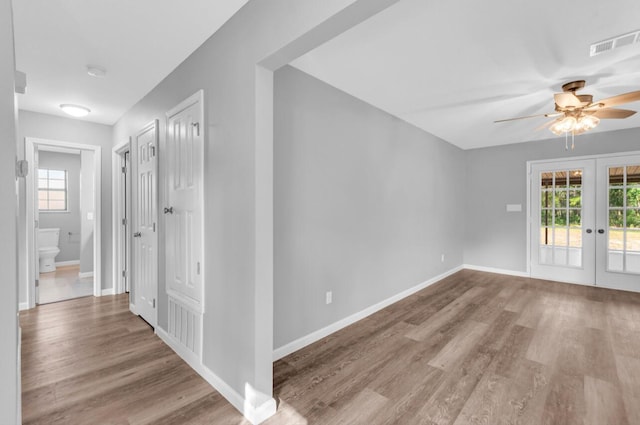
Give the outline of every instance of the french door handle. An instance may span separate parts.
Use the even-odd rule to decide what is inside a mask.
[[[141,232],[135,232],[133,235],[133,237],[137,237],[135,238],[141,237]]]
[[[596,231],[600,234],[604,234],[605,232],[605,230],[603,229],[599,229]]]
[[[586,228],[586,233],[590,234],[594,231],[592,229],[588,228],[587,230]]]
[[[173,214],[173,207],[165,207],[164,210],[164,214]]]

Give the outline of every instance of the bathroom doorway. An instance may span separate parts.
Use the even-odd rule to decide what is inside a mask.
[[[27,226],[27,243],[29,278],[27,287],[29,307],[86,296],[101,296],[100,232],[101,156],[100,147],[59,141],[26,138],[26,155],[30,168],[26,184],[26,203],[27,223],[34,223]]]

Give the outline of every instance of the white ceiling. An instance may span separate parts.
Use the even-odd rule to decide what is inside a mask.
[[[13,0],[17,70],[27,73],[27,94],[18,96],[20,109],[66,116],[58,107],[63,103],[81,104],[93,111],[84,120],[112,125],[130,108],[154,87],[249,0],[111,0],[103,1],[71,0]],[[107,72],[104,78],[88,77],[86,65],[102,66]]]
[[[502,0],[481,1],[473,0],[445,1],[403,0],[395,5],[295,61],[292,65],[346,92],[465,149],[556,137],[547,130],[535,130],[550,119],[542,118],[495,124],[494,120],[554,111],[553,93],[561,91],[561,84],[576,79],[586,79],[587,87],[579,93],[592,94],[596,100],[629,91],[640,90],[640,43],[594,57],[589,57],[589,44],[640,29],[640,1],[548,0],[524,1]],[[603,120],[595,131],[605,131],[640,126],[640,113],[624,120]],[[620,107],[640,111],[640,101]]]

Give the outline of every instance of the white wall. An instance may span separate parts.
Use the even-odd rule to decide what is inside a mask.
[[[101,231],[104,236],[102,240],[102,289],[111,288],[113,284],[112,280],[111,215],[111,155],[113,127],[79,120],[20,110],[18,131],[19,157],[24,159],[25,149],[24,138],[29,137],[79,143],[100,146],[102,150],[102,165],[101,169],[102,187],[102,224]],[[26,278],[27,267],[26,262],[26,208],[24,180],[20,180],[20,191],[21,195],[19,204],[20,212],[19,230],[20,234],[19,238],[20,262],[19,266],[20,298],[20,303],[27,303]]]
[[[274,345],[276,349],[415,286],[462,264],[464,227],[463,199],[465,176],[463,150],[328,85],[292,67],[284,67],[275,73],[274,173],[275,215]],[[334,301],[329,306],[325,302],[325,291],[332,291]],[[445,254],[445,263],[441,262],[441,254]]]
[[[466,220],[464,260],[465,264],[522,272],[526,271],[527,230],[526,225],[526,162],[530,160],[550,159],[633,151],[640,151],[640,128],[625,130],[586,134],[576,137],[574,150],[565,150],[564,138],[560,137],[546,140],[470,150],[465,151],[466,177]],[[522,213],[506,213],[505,204],[523,204]]]
[[[0,83],[0,147],[2,151],[0,158],[0,195],[4,201],[0,210],[0,232],[2,239],[0,246],[0,269],[3,277],[1,281],[2,291],[0,298],[0,367],[0,423],[8,425],[18,424],[20,416],[19,403],[19,387],[20,371],[18,367],[18,329],[17,310],[18,302],[17,279],[17,251],[16,230],[17,196],[15,172],[16,144],[16,114],[14,88],[15,59],[14,52],[11,0],[0,0]]]
[[[80,238],[81,223],[80,206],[80,154],[75,154],[44,151],[40,150],[38,160],[40,169],[46,169],[67,170],[67,212],[39,212],[39,222],[40,228],[60,228],[59,245],[60,253],[55,257],[55,262],[72,261],[79,261],[81,249]]]

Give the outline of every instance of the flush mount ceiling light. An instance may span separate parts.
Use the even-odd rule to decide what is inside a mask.
[[[61,104],[60,107],[64,112],[72,116],[77,117],[83,117],[87,115],[91,112],[90,109],[83,106],[70,104]]]

